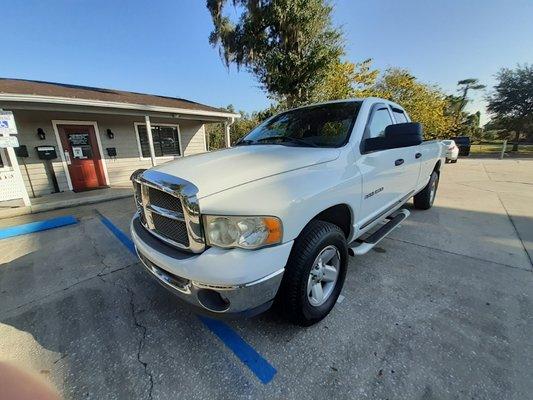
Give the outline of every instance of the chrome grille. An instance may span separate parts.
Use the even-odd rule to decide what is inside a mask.
[[[189,240],[186,225],[184,221],[180,221],[163,216],[158,214],[152,213],[152,220],[154,225],[155,231],[169,239],[175,242],[180,243],[188,247],[189,245]]]
[[[182,204],[180,199],[168,193],[149,187],[148,191],[149,195],[150,203],[153,206],[161,207],[161,208],[172,211],[177,212],[182,214],[183,212]]]
[[[198,253],[204,250],[205,246],[197,198],[196,199],[197,188],[189,182],[160,172],[148,170],[147,171],[139,170],[132,175],[136,205],[140,216],[141,223],[148,231],[161,240],[176,247]]]

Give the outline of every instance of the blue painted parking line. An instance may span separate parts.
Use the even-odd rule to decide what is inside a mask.
[[[51,219],[24,224],[14,226],[0,229],[0,239],[3,239],[16,236],[37,232],[51,229],[55,228],[70,225],[75,224],[79,221],[73,216],[64,216]]]
[[[263,384],[269,383],[274,377],[276,373],[276,369],[251,346],[246,342],[233,330],[226,324],[221,321],[203,316],[199,316],[199,318],[211,332],[215,334],[228,348],[232,350],[237,357],[254,373]]]
[[[117,227],[106,217],[97,211],[102,222],[121,242],[132,254],[136,255],[135,247],[131,239],[123,232]]]
[[[229,348],[256,376],[263,384],[269,383],[274,377],[277,372],[275,368],[252,347],[224,322],[203,316],[198,316],[199,320]],[[131,239],[108,219],[104,215],[97,211],[102,222],[131,253],[136,254],[135,247]]]

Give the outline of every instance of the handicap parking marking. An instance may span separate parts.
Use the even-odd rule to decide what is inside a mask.
[[[222,321],[203,316],[197,316],[199,320],[231,350],[240,361],[248,367],[263,384],[267,384],[273,379],[277,372],[277,370],[236,332],[232,328]],[[126,248],[132,253],[136,255],[136,251],[133,241],[122,231],[100,212],[96,210],[101,221]]]
[[[78,223],[78,220],[74,216],[70,215],[71,216],[65,216],[24,224],[9,227],[0,229],[0,239],[10,238],[11,237],[28,234],[70,225]]]

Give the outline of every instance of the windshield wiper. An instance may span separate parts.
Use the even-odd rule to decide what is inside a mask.
[[[245,145],[249,145],[254,143],[256,141],[245,139],[243,140],[239,140],[236,144],[235,142],[235,146]]]
[[[297,143],[305,145],[311,147],[318,147],[316,144],[312,143],[300,138],[291,137],[287,136],[273,136],[271,137],[267,137],[259,139],[254,142],[259,143],[264,143],[272,141],[274,142],[278,141],[283,142]]]

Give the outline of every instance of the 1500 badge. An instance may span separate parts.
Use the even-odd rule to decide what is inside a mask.
[[[378,193],[382,191],[383,191],[384,188],[382,187],[379,188],[365,195],[364,199],[366,199],[373,196]]]

